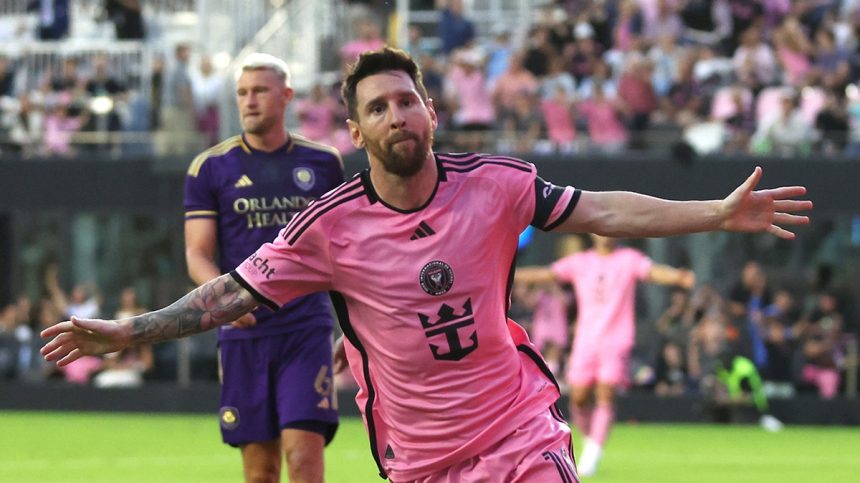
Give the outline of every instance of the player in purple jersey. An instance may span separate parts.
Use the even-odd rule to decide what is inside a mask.
[[[312,142],[285,130],[283,123],[285,110],[293,95],[286,63],[268,54],[251,54],[245,59],[236,79],[236,99],[244,132],[210,148],[195,158],[189,167],[185,184],[185,226],[186,258],[190,277],[201,285],[233,269],[262,244],[272,240],[296,213],[343,181],[343,165],[336,149]],[[223,442],[240,447],[246,481],[273,482],[280,480],[282,453],[286,461],[290,482],[319,482],[323,480],[323,448],[333,436],[338,423],[333,396],[331,339],[334,319],[327,293],[313,293],[295,300],[276,311],[261,308],[219,328],[219,359],[222,379],[220,413]]]
[[[598,233],[608,236],[665,236],[715,230],[770,233],[791,240],[795,235],[783,227],[808,223],[808,218],[793,213],[813,208],[810,201],[791,199],[806,193],[802,186],[755,190],[762,173],[760,168],[724,199],[707,201],[670,201],[630,192],[596,192],[556,186],[539,178],[533,165],[507,157],[470,154],[438,154],[431,151],[436,115],[415,62],[403,51],[387,48],[362,55],[346,76],[342,91],[351,116],[348,123],[354,145],[366,149],[371,168],[319,200],[293,219],[274,241],[261,247],[232,272],[207,283],[164,309],[118,321],[72,319],[43,330],[42,337],[54,337],[41,351],[45,359],[63,366],[85,355],[115,351],[130,345],[180,337],[226,324],[262,304],[276,308],[302,294],[325,289],[337,291],[336,305],[347,338],[346,349],[349,366],[361,386],[358,398],[381,476],[396,481],[513,481],[570,482],[579,481],[571,461],[569,428],[552,409],[560,393],[550,373],[521,328],[505,317],[518,235],[529,224],[545,230]]]

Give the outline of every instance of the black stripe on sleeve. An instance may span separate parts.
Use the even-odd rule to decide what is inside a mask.
[[[535,210],[532,220],[530,224],[536,228],[546,231],[550,230],[565,220],[571,213],[579,198],[580,193],[579,189],[575,191],[571,200],[562,215],[549,226],[547,226],[548,220],[564,193],[566,188],[563,186],[558,186],[543,179],[537,175],[534,182]]]
[[[230,272],[230,274],[238,284],[250,292],[255,299],[262,304],[274,311],[279,310],[280,306],[274,302],[269,299],[265,297],[261,294],[255,289],[234,270]]]
[[[576,188],[567,206],[563,212],[558,218],[557,220],[544,228],[544,231],[551,231],[557,227],[566,220],[568,219],[577,204],[579,199],[581,195],[581,190],[577,189]]]

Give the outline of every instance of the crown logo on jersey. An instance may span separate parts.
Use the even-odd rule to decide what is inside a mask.
[[[419,313],[418,316],[424,329],[428,329],[463,319],[467,319],[473,323],[472,314],[471,298],[468,298],[465,302],[462,307],[464,311],[461,315],[454,312],[454,308],[446,304],[442,304],[437,313],[438,319],[434,322],[430,322],[430,317]]]
[[[410,238],[410,240],[416,240],[416,239],[428,237],[436,233],[425,221],[420,222],[418,227]]]
[[[243,174],[240,178],[234,185],[237,188],[251,187],[254,184],[251,180],[247,175]]]
[[[443,334],[448,345],[448,352],[442,352],[439,344],[428,344],[435,359],[440,360],[457,361],[463,359],[478,347],[477,332],[473,330],[467,337],[470,344],[464,345],[460,338],[460,330],[475,325],[470,297],[462,305],[463,312],[459,314],[455,312],[453,307],[443,303],[437,313],[438,319],[432,322],[428,316],[419,313],[418,316],[422,326],[425,330],[425,335],[429,338]]]

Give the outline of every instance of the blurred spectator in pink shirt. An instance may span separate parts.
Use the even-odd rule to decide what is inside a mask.
[[[645,144],[645,137],[642,133],[649,128],[652,114],[658,109],[658,99],[653,87],[652,80],[653,67],[650,61],[645,58],[631,59],[628,63],[628,67],[619,80],[618,91],[618,98],[625,106],[629,119],[629,126],[631,131],[636,133],[636,139],[637,147]]]
[[[493,104],[498,112],[502,113],[513,108],[513,103],[516,93],[521,92],[534,93],[538,91],[539,85],[537,78],[523,66],[523,57],[521,53],[516,53],[511,58],[507,71],[497,78],[492,95]]]
[[[557,150],[562,153],[569,153],[575,150],[576,129],[573,114],[574,105],[573,98],[561,87],[557,85],[554,97],[548,98],[544,98],[541,103],[541,108],[544,118],[544,122],[547,128],[547,136]]]
[[[638,5],[635,0],[622,0],[620,3],[618,16],[613,29],[613,48],[625,53],[634,47],[635,43],[635,39],[641,35],[644,21]]]
[[[86,123],[85,112],[79,109],[75,116],[71,111],[71,96],[68,92],[57,95],[54,107],[48,113],[44,120],[43,155],[57,155],[69,157],[75,154],[72,144],[73,135]]]
[[[331,144],[334,127],[334,118],[338,103],[327,94],[321,84],[315,84],[307,97],[301,99],[296,102],[296,113],[299,123],[298,133],[310,139],[325,144]]]
[[[381,36],[380,29],[375,20],[368,18],[364,18],[357,21],[358,37],[346,43],[341,47],[340,52],[341,61],[344,66],[354,63],[362,52],[373,51],[383,47],[385,43]]]
[[[812,67],[809,56],[812,50],[812,46],[797,17],[790,16],[785,18],[778,28],[773,31],[772,36],[778,60],[783,72],[783,83],[795,87],[801,87],[806,81]]]
[[[474,49],[462,49],[454,51],[452,55],[453,62],[444,79],[444,96],[448,108],[452,113],[452,124],[459,132],[455,141],[458,147],[471,151],[481,151],[485,139],[484,133],[490,130],[495,120],[495,112],[483,69],[483,60],[478,51]]]
[[[628,136],[627,131],[619,115],[622,108],[615,102],[605,96],[601,84],[595,84],[593,88],[593,95],[591,99],[577,104],[577,108],[584,116],[587,122],[589,135],[591,143],[590,149],[605,153],[618,153],[626,147]]]

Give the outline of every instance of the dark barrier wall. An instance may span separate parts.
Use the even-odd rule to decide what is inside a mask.
[[[817,215],[852,214],[860,211],[860,160],[810,158],[786,160],[765,160],[750,158],[718,158],[698,159],[685,163],[647,156],[626,156],[619,158],[531,158],[544,178],[558,184],[570,184],[587,190],[632,190],[674,199],[698,199],[721,198],[744,179],[757,164],[766,170],[762,187],[771,187],[783,184],[805,184],[809,189],[809,197],[815,201]],[[161,158],[156,160],[139,159],[115,161],[83,159],[67,160],[0,160],[0,212],[30,212],[40,210],[56,210],[166,214],[180,213],[182,203],[182,181],[189,158]],[[364,154],[357,154],[346,159],[346,172],[351,175],[367,166]]]
[[[156,413],[169,412],[218,414],[218,384],[201,384],[182,389],[172,384],[149,383],[145,387],[134,389],[101,389],[64,385],[13,385],[0,383],[0,410],[137,412]],[[663,398],[648,394],[629,393],[618,397],[618,421],[689,422],[703,423],[717,420],[707,402],[699,397],[691,396]],[[826,401],[813,396],[804,395],[788,400],[770,400],[772,413],[782,421],[791,424],[860,425],[860,401],[844,399]],[[339,412],[345,416],[360,416],[354,401],[355,391],[342,390],[338,392]],[[755,421],[755,413],[750,409],[749,413],[732,418],[737,421]],[[557,405],[566,414],[567,399],[563,396]]]

